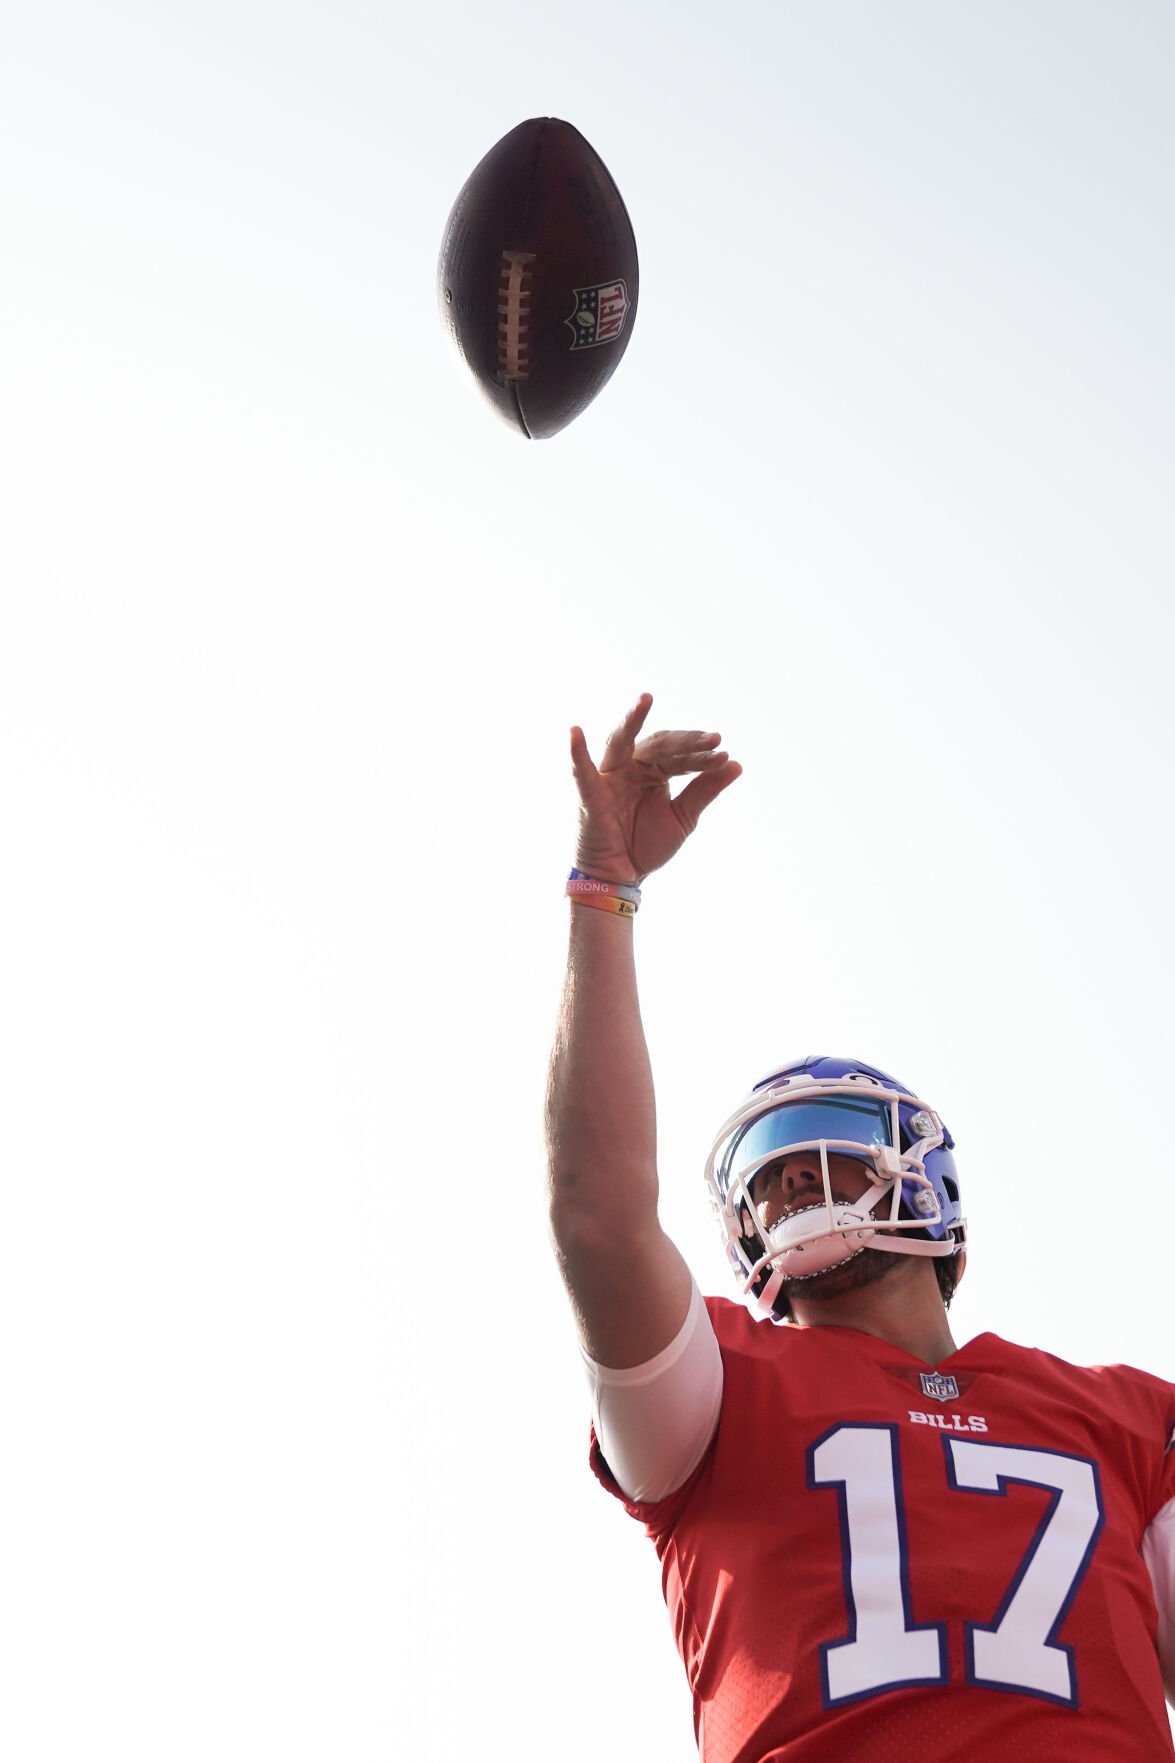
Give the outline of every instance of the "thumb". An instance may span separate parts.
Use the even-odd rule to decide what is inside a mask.
[[[573,770],[579,792],[582,800],[586,801],[588,795],[599,782],[599,773],[589,754],[585,737],[582,728],[575,726],[570,730],[570,748]]]
[[[673,808],[687,834],[693,831],[701,815],[714,799],[742,774],[742,766],[736,761],[728,761],[724,766],[695,776],[683,791],[673,801]]]

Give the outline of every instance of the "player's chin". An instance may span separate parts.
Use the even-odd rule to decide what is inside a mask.
[[[849,1260],[812,1277],[789,1282],[789,1291],[796,1296],[825,1299],[838,1297],[879,1282],[898,1273],[906,1257],[866,1248]]]

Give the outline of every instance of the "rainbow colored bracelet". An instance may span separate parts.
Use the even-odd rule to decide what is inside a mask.
[[[641,895],[639,888],[634,885],[622,884],[593,877],[574,868],[568,876],[565,891],[568,896],[582,904],[596,909],[609,911],[630,918],[634,916],[639,908]]]

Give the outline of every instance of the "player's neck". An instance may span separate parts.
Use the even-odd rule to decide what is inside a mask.
[[[796,1321],[806,1326],[850,1328],[879,1337],[931,1366],[936,1365],[957,1350],[930,1261],[903,1257],[894,1275],[833,1298],[793,1295],[791,1306]]]

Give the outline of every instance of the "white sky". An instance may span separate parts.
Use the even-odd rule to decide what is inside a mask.
[[[0,78],[0,744],[2,1064],[0,1744],[13,1763],[84,1757],[438,1763],[472,1751],[573,1763],[689,1763],[692,1725],[650,1545],[591,1482],[574,1337],[545,1243],[539,1102],[560,975],[574,812],[565,729],[582,720],[596,746],[640,689],[656,693],[655,726],[717,726],[747,771],[673,868],[648,884],[637,931],[649,1036],[659,1082],[665,1219],[709,1292],[729,1289],[699,1177],[712,1132],[767,1065],[807,1050],[858,1054],[915,1083],[954,1129],[974,1242],[956,1338],[989,1329],[1080,1361],[1125,1359],[1171,1377],[1168,1121],[1171,1103],[1173,281],[1175,12],[1148,0],[688,5],[383,7],[354,0],[44,3],[10,17]],[[446,212],[470,169],[499,136],[530,114],[566,116],[602,152],[629,204],[643,260],[640,316],[623,366],[591,411],[559,439],[529,446],[495,421],[461,380],[435,314],[434,263]]]

